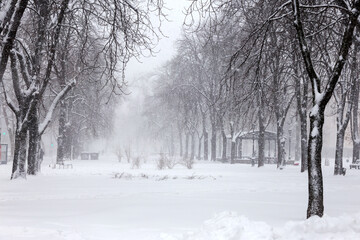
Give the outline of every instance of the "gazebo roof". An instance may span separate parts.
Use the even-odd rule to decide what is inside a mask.
[[[249,131],[251,132],[246,132],[239,134],[237,138],[241,139],[242,140],[251,139],[249,140],[255,139],[256,141],[259,137],[259,131]],[[264,136],[265,140],[276,140],[276,133],[274,132],[269,131],[265,131]]]

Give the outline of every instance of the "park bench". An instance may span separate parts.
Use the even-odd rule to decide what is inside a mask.
[[[73,166],[71,163],[66,163],[65,161],[61,161],[59,162],[55,162],[57,163],[53,164],[52,168],[54,169],[58,167],[59,169],[61,168],[66,169],[71,168],[72,170]]]
[[[98,160],[99,158],[99,153],[95,152],[81,152],[80,157],[81,160]]]
[[[350,169],[354,168],[355,169],[360,169],[360,160],[356,160],[355,163],[351,164],[350,165]]]

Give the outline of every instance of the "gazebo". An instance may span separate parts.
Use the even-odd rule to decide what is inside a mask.
[[[258,159],[258,146],[257,148],[259,137],[259,131],[251,131],[249,132],[238,133],[236,139],[236,147],[237,151],[235,151],[235,162],[243,163],[248,162],[250,163],[252,159]],[[274,163],[277,155],[276,132],[266,131],[264,132],[265,146],[265,163]]]

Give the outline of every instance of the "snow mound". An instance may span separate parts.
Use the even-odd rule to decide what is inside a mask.
[[[163,240],[315,240],[339,240],[360,239],[360,214],[352,216],[333,217],[325,216],[323,218],[313,217],[304,221],[286,223],[283,227],[277,228],[272,227],[264,222],[251,221],[245,217],[232,212],[224,212],[217,215],[211,219],[206,221],[200,229],[194,232],[188,233],[180,237],[169,236],[165,235],[162,236]]]
[[[330,239],[337,240],[360,239],[360,214],[350,216],[346,215],[339,217],[331,217],[326,215],[322,218],[317,217],[313,217],[305,221],[297,222],[290,222],[286,223],[284,227],[276,231],[280,237],[277,239],[292,239],[296,240],[305,239],[329,240]]]

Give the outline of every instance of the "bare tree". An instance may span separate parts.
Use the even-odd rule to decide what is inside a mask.
[[[351,45],[353,41],[353,36],[355,28],[360,11],[360,1],[353,1],[347,10],[347,15],[343,22],[337,22],[344,26],[338,50],[337,49],[335,64],[333,65],[329,79],[324,83],[325,80],[320,78],[314,67],[313,60],[311,54],[311,49],[308,45],[305,34],[302,15],[304,14],[300,8],[300,4],[298,0],[292,0],[292,6],[294,19],[294,23],[297,33],[297,37],[307,73],[310,79],[312,90],[312,102],[313,106],[310,115],[310,128],[308,154],[309,194],[309,200],[307,214],[307,218],[315,215],[322,216],[324,211],[323,198],[323,183],[321,165],[322,135],[322,129],[324,122],[324,114],[325,108],[329,101],[333,93],[337,83],[340,77],[348,56]],[[335,14],[331,9],[331,14]]]

